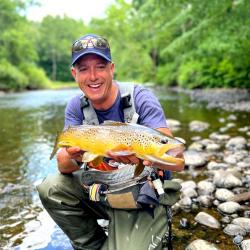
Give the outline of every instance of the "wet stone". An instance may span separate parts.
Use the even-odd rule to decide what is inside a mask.
[[[250,218],[238,217],[240,218],[237,218],[233,219],[232,224],[238,225],[242,227],[244,229],[249,233],[250,231]]]
[[[228,201],[233,199],[234,197],[234,193],[231,191],[227,189],[221,188],[219,189],[217,189],[215,193],[215,196],[218,200],[223,201]]]
[[[202,180],[204,181],[201,181],[197,184],[198,192],[200,195],[209,195],[213,193],[215,189],[215,185],[212,183],[206,180]]]
[[[205,165],[207,161],[205,156],[206,155],[202,153],[194,150],[188,150],[184,152],[185,165],[186,164],[188,166],[192,166],[196,167],[203,166]]]
[[[228,214],[232,214],[237,212],[238,210],[239,212],[240,206],[241,208],[240,204],[239,204],[235,202],[229,201],[227,202],[222,203],[218,206],[218,210],[224,213]]]
[[[186,188],[182,190],[182,195],[183,197],[188,196],[186,197],[194,198],[198,196],[198,195],[195,189],[191,188]]]
[[[239,246],[241,243],[243,239],[243,236],[242,235],[238,235],[234,237],[233,242],[235,245]]]
[[[190,224],[188,220],[189,219],[183,218],[180,220],[180,227],[183,228],[189,228],[190,226]]]
[[[214,132],[210,134],[209,138],[216,141],[220,142],[222,141],[226,141],[230,139],[230,136],[225,134],[221,134]]]
[[[198,213],[194,219],[196,219],[194,220],[201,224],[212,228],[216,228],[216,229],[220,228],[220,224],[217,219],[216,219],[212,216],[204,212],[199,212],[201,213]]]
[[[208,163],[207,168],[209,170],[217,170],[226,169],[228,168],[228,164],[224,163],[218,163],[214,161],[212,161]]]
[[[202,195],[198,197],[197,200],[199,204],[203,207],[211,207],[213,203],[213,197],[209,195]]]
[[[214,177],[213,182],[217,187],[226,188],[232,188],[240,186],[242,186],[242,182],[239,178],[235,177],[232,173],[222,170],[218,171],[216,171]]]
[[[226,226],[223,231],[226,234],[232,236],[240,235],[245,236],[246,234],[246,230],[244,230],[241,226],[233,224],[230,224]]]
[[[248,240],[243,240],[241,244],[242,250],[250,250],[250,239],[246,239]]]
[[[226,147],[226,148],[235,150],[244,149],[246,148],[247,142],[245,138],[241,136],[237,136],[237,137],[232,138],[227,142]]]
[[[231,221],[230,217],[228,216],[226,216],[222,218],[221,221],[223,223],[229,224]]]
[[[205,250],[219,250],[219,248],[218,248],[213,244],[207,241],[200,239],[198,239],[194,241],[189,244],[185,249],[186,250],[202,250],[200,249]]]
[[[191,181],[185,181],[181,183],[182,190],[187,188],[191,188],[195,189],[197,185],[196,184],[194,181],[190,180]]]
[[[182,198],[179,202],[179,204],[181,208],[190,208],[192,204],[192,201],[190,197],[186,197]]]
[[[209,127],[209,123],[200,121],[193,121],[189,123],[189,127],[190,131],[200,132],[205,130]]]

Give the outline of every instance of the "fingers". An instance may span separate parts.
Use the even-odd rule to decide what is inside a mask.
[[[121,162],[125,164],[137,164],[139,163],[139,159],[133,154],[129,155],[117,155],[114,153],[110,151],[109,150],[106,154],[115,161],[117,162]]]
[[[82,160],[82,158],[84,151],[80,149],[82,148],[77,147],[69,147],[65,149],[67,150],[66,151],[70,156],[70,158],[74,159],[81,162]]]

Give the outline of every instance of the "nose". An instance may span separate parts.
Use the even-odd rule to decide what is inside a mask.
[[[90,79],[91,81],[95,81],[97,78],[97,73],[95,68],[94,67],[90,69]]]

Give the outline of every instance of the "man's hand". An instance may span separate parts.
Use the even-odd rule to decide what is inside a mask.
[[[81,162],[82,162],[82,156],[84,152],[78,147],[69,147],[67,148],[62,148],[57,155],[58,169],[61,173],[65,174],[75,172],[73,171],[79,170],[80,167],[77,165],[76,161]]]
[[[82,159],[84,151],[79,147],[73,146],[75,147],[69,147],[65,148],[71,159],[74,159],[79,162],[82,162]]]
[[[139,159],[134,155],[136,154],[126,154],[125,156],[125,154],[121,156],[122,155],[117,155],[115,152],[109,151],[105,153],[109,156],[108,157],[112,158],[112,160],[116,162],[120,162],[126,164],[137,164],[139,163]]]

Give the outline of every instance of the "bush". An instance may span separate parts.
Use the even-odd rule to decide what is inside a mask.
[[[10,90],[20,90],[26,88],[26,87],[28,84],[28,77],[15,66],[12,65],[8,62],[4,60],[3,60],[1,61],[0,62],[0,89],[3,90],[7,91]]]
[[[28,83],[26,87],[28,89],[41,89],[49,87],[50,83],[50,82],[43,69],[39,68],[34,64],[25,64],[21,66],[22,72],[26,75],[28,79]]]

